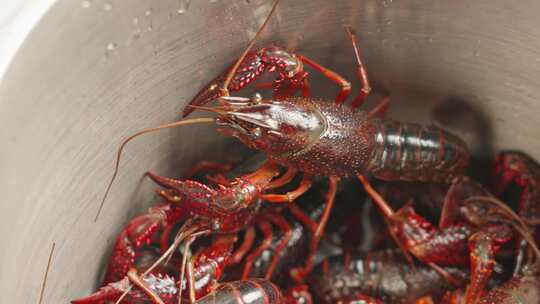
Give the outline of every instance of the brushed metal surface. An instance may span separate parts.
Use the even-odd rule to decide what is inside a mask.
[[[270,7],[270,1],[192,1],[185,13],[178,12],[184,2],[176,0],[90,1],[58,0],[30,34],[14,58],[0,86],[0,179],[0,230],[2,237],[0,260],[0,303],[29,303],[36,302],[51,243],[57,243],[44,299],[44,303],[62,303],[93,291],[115,235],[128,218],[151,203],[151,184],[140,177],[149,169],[165,174],[178,174],[195,160],[234,153],[210,126],[192,126],[145,136],[129,145],[116,183],[98,223],[92,222],[102,194],[111,173],[115,150],[120,139],[139,129],[176,120],[183,104],[236,57],[262,22]],[[351,24],[358,34],[370,77],[379,92],[391,92],[393,100],[390,115],[414,121],[440,123],[464,136],[478,154],[502,148],[523,149],[535,157],[540,157],[537,117],[540,113],[538,78],[540,74],[540,2],[533,0],[514,2],[495,0],[456,1],[428,0],[333,0],[283,0],[262,40],[266,43],[274,42],[294,48],[346,76],[358,87],[354,74],[354,57],[342,26]],[[316,96],[333,96],[337,90],[332,83],[316,77]]]

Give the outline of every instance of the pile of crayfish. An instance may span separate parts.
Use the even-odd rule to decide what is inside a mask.
[[[276,46],[250,50],[263,25],[252,42],[235,64],[196,95],[183,112],[184,118],[196,109],[210,112],[217,117],[188,119],[139,132],[123,142],[118,153],[117,162],[126,143],[140,135],[166,128],[199,123],[215,123],[223,135],[235,137],[250,148],[259,151],[253,158],[241,163],[200,162],[180,178],[164,177],[153,171],[146,174],[158,187],[159,203],[147,212],[132,219],[117,237],[101,288],[89,296],[71,301],[79,304],[102,303],[266,303],[540,303],[540,252],[537,245],[540,204],[540,166],[524,153],[506,151],[496,155],[485,180],[470,179],[472,167],[467,145],[459,137],[437,127],[391,120],[384,117],[389,97],[369,112],[357,110],[371,90],[352,27],[345,28],[352,44],[361,90],[349,107],[344,104],[351,91],[351,84],[340,75],[304,56]],[[334,101],[312,98],[307,67],[321,73],[341,88]],[[259,93],[249,98],[228,95],[254,83],[261,75],[278,75],[269,83],[257,83],[258,88],[270,88],[273,96],[265,100]],[[216,101],[218,106],[205,106],[211,101]]]
[[[311,189],[291,203],[271,204],[276,194],[266,194],[265,190],[278,188],[287,172],[275,179],[276,165],[259,156],[238,165],[202,162],[189,171],[190,179],[171,179],[149,172],[148,176],[159,185],[160,203],[147,212],[132,219],[117,237],[102,286],[96,293],[71,302],[80,304],[101,303],[115,303],[127,291],[122,303],[178,303],[178,297],[189,303],[537,303],[540,286],[535,226],[539,208],[540,193],[537,189],[540,178],[540,167],[525,155],[514,152],[504,152],[497,155],[492,172],[493,178],[486,187],[468,177],[456,177],[448,184],[420,182],[397,182],[373,181],[373,187],[395,211],[389,217],[382,217],[372,202],[372,198],[353,181],[344,182],[330,193],[326,190],[333,183],[321,178],[314,179]],[[323,239],[313,252],[313,242],[320,237],[320,222],[329,199],[335,199],[337,208],[332,211]],[[304,270],[313,257],[316,264],[312,269]],[[248,172],[258,166],[257,175]],[[181,242],[183,246],[175,247],[170,245]],[[292,184],[303,182],[293,179]],[[165,258],[169,261],[154,263]],[[170,248],[177,248],[171,255]]]

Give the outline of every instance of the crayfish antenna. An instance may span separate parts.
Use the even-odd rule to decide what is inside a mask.
[[[185,240],[182,256],[182,262],[180,272],[180,278],[179,282],[180,285],[178,297],[178,304],[182,304],[182,294],[183,288],[182,288],[185,277],[185,273],[186,269],[188,263],[191,263],[191,257],[190,248],[193,242],[198,238],[205,235],[211,233],[211,230],[202,230],[204,231],[199,231],[188,236],[186,242]],[[187,285],[189,289],[188,291],[190,296],[191,303],[195,303],[195,294],[193,286],[193,278],[192,274],[186,279],[190,280]],[[189,267],[193,267],[190,264]]]
[[[238,102],[247,102],[251,100],[250,98],[237,96],[224,96],[222,97],[219,98],[227,101]]]
[[[54,251],[55,247],[55,243],[53,241],[49,255],[47,264],[44,276],[40,290],[38,304],[41,304],[43,300],[44,294],[45,289],[48,276],[51,264]]]
[[[116,158],[115,167],[113,174],[109,183],[107,187],[97,213],[93,221],[96,222],[104,205],[106,199],[109,193],[113,183],[116,178],[118,172],[121,156],[125,145],[133,139],[137,137],[148,133],[155,132],[160,130],[178,127],[184,125],[206,123],[214,123],[216,119],[212,118],[196,118],[194,119],[184,120],[162,125],[157,127],[142,130],[130,136],[123,141],[119,147]]]
[[[210,107],[202,106],[188,105],[188,107],[196,109],[210,112],[215,113],[219,115],[223,115],[227,113],[227,110],[223,107]]]

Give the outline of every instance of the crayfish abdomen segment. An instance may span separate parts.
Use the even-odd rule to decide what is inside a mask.
[[[454,135],[434,126],[424,126],[412,123],[406,123],[389,120],[379,120],[377,124],[378,128],[375,134],[375,146],[369,167],[369,171],[382,180],[437,181],[449,181],[454,177],[463,174],[468,163],[469,155],[465,143]]]

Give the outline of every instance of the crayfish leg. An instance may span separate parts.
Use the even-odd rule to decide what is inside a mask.
[[[246,260],[244,268],[241,279],[244,280],[248,279],[255,260],[258,257],[266,250],[270,247],[272,243],[273,235],[272,228],[270,224],[267,220],[263,220],[258,222],[258,226],[263,233],[263,240],[259,246],[250,254],[246,258]]]
[[[355,54],[357,65],[357,75],[362,85],[359,94],[353,101],[351,104],[351,108],[355,109],[359,107],[364,103],[366,98],[371,91],[371,87],[368,78],[366,70],[361,58],[359,49],[357,45],[357,39],[350,26],[346,26],[345,29],[351,41]]]
[[[312,185],[312,181],[309,177],[304,177],[300,183],[300,184],[296,189],[285,194],[268,194],[262,195],[262,199],[272,203],[290,203],[292,202],[310,189]]]
[[[490,236],[483,232],[477,232],[469,238],[470,261],[471,273],[470,283],[465,292],[465,303],[477,303],[484,292],[487,283],[494,269],[496,263],[494,259],[496,249],[494,246],[494,242]]]
[[[286,248],[290,241],[292,237],[292,230],[290,225],[285,219],[281,213],[277,212],[270,212],[263,215],[265,217],[273,223],[281,230],[283,234],[280,242],[274,251],[272,260],[265,275],[264,279],[270,280],[275,270],[283,252]]]
[[[337,73],[333,71],[302,55],[297,55],[297,58],[317,71],[321,73],[326,77],[340,86],[340,90],[338,94],[335,99],[335,104],[342,104],[347,99],[350,94],[351,88],[351,83],[343,77]]]
[[[381,117],[381,118],[385,116],[387,110],[388,110],[390,102],[390,96],[386,96],[382,98],[382,99],[377,105],[377,106],[370,111],[368,115],[370,117]]]
[[[255,227],[251,226],[246,229],[242,243],[235,252],[231,259],[231,264],[235,264],[240,263],[243,258],[252,247],[252,246],[254,242],[256,233],[254,228]]]
[[[305,265],[291,270],[291,275],[295,281],[299,283],[303,281],[306,276],[312,271],[314,266],[316,253],[318,248],[319,243],[324,233],[329,217],[331,211],[334,203],[337,190],[337,186],[339,181],[339,177],[333,176],[329,178],[329,185],[325,200],[325,207],[317,225],[313,233],[310,243],[308,256],[307,256]]]
[[[265,188],[265,190],[273,189],[281,187],[288,183],[292,181],[298,171],[298,170],[295,169],[291,167],[289,167],[285,173],[281,176],[271,181]]]
[[[389,218],[390,217],[395,213],[394,211],[386,201],[371,185],[363,175],[358,175],[358,178],[364,187],[364,188],[368,194],[379,208],[385,217]]]

